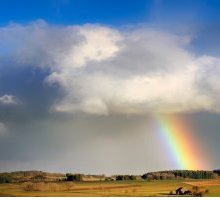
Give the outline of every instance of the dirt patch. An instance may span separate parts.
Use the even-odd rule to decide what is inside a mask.
[[[76,188],[71,191],[77,190],[76,191],[91,190],[99,190],[114,189],[122,189],[127,188],[142,187],[139,185],[126,185],[122,186],[102,186],[92,187],[80,188]]]
[[[220,186],[220,180],[207,180],[209,181],[204,181],[190,182],[185,182],[183,183],[188,184],[194,186]]]

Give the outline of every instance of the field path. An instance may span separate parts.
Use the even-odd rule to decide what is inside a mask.
[[[75,188],[71,189],[74,191],[74,190],[78,191],[91,190],[96,190],[111,189],[117,189],[128,188],[141,187],[141,185],[126,185],[118,186],[120,185],[116,186],[105,186],[101,185],[103,186],[89,187]]]
[[[220,186],[220,180],[209,180],[205,181],[201,181],[189,182],[183,182],[183,183],[194,186]]]

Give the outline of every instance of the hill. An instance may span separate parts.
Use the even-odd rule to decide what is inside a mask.
[[[96,175],[75,174],[69,173],[65,174],[61,173],[52,173],[33,170],[35,171],[24,171],[8,172],[0,173],[0,183],[7,183],[30,182],[47,182],[70,181],[107,181],[138,180],[167,180],[190,179],[218,179],[220,176],[220,170],[207,171],[201,170],[173,170],[165,171],[149,172],[142,175],[112,175],[114,176]]]
[[[19,182],[36,181],[40,181],[51,182],[58,181],[66,178],[65,174],[59,173],[52,173],[40,171],[35,171],[35,170],[33,171],[22,171],[10,172],[0,173],[0,182],[4,183],[11,182]]]

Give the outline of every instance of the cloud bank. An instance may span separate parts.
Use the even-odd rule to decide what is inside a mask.
[[[141,114],[159,112],[188,112],[203,111],[220,112],[220,71],[220,58],[207,55],[195,55],[189,47],[192,39],[189,35],[178,35],[147,27],[135,27],[128,29],[117,29],[101,25],[93,24],[87,24],[79,26],[62,26],[58,27],[49,25],[43,21],[38,21],[25,26],[17,24],[12,24],[0,29],[0,52],[1,66],[8,61],[19,68],[27,67],[31,67],[49,70],[49,74],[44,78],[44,83],[50,87],[53,85],[58,85],[60,94],[51,106],[51,111],[69,113],[82,112],[92,114],[106,115],[113,114]]]

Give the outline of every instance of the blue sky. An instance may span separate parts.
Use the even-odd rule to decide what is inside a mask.
[[[167,150],[155,127],[154,113],[167,113],[175,115],[185,120],[192,129],[194,136],[205,155],[202,159],[209,158],[211,169],[220,167],[219,151],[220,109],[220,39],[220,1],[216,0],[33,0],[0,0],[0,157],[0,171],[37,169],[52,171],[113,174],[122,173],[140,174],[149,171],[172,169],[178,167]]]
[[[7,23],[10,21],[14,21],[22,23],[26,23],[40,18],[45,20],[50,23],[59,24],[71,24],[94,23],[105,23],[112,24],[138,22],[148,20],[148,13],[152,5],[152,1],[147,1],[149,2],[138,0],[139,1],[124,0],[116,1],[118,0],[106,1],[96,0],[92,1],[86,0],[71,0],[73,1],[65,0],[35,0],[29,1],[3,0],[1,2],[1,6],[0,10],[2,14],[1,23]]]
[[[0,11],[1,15],[0,24],[4,25],[12,21],[19,23],[27,23],[39,19],[45,19],[48,23],[59,24],[72,24],[95,23],[101,23],[113,25],[123,25],[125,24],[157,22],[164,23],[190,22],[195,23],[218,23],[220,19],[220,2],[217,0],[161,0],[113,0],[109,1],[97,0],[32,0],[23,0],[19,1],[13,0],[1,0],[0,5]]]

